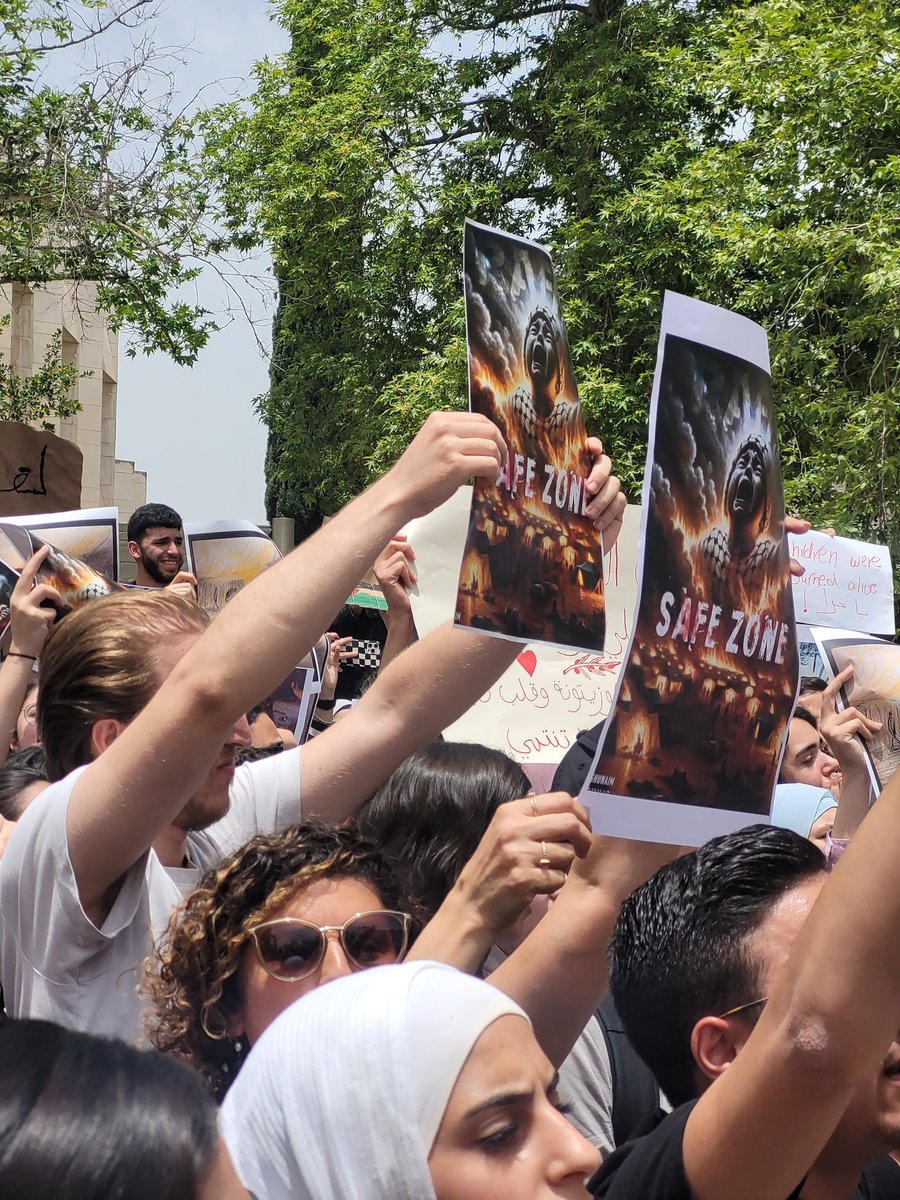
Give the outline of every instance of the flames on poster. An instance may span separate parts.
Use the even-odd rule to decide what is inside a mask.
[[[584,426],[549,255],[535,244],[467,222],[465,244],[465,288],[471,411],[487,415],[502,431],[510,455],[505,469],[494,485],[476,481],[457,599],[457,624],[527,641],[553,643],[600,652],[603,648],[605,623],[601,539],[584,511],[590,499],[584,485],[589,469]]]
[[[647,515],[644,574],[634,636],[619,695],[588,790],[749,813],[768,813],[785,731],[793,706],[798,667],[787,542],[782,531],[784,509],[769,374],[729,353],[668,334],[661,366]]]

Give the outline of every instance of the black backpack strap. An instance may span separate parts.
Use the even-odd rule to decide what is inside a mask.
[[[615,1145],[619,1147],[651,1127],[659,1107],[660,1099],[659,1089],[653,1074],[631,1045],[611,997],[608,993],[595,1014],[607,1046],[612,1084],[612,1126]]]

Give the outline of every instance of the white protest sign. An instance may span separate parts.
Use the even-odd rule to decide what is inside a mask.
[[[783,499],[765,330],[741,315],[666,291],[651,403],[642,511],[639,594],[632,637],[618,681],[614,702],[579,800],[590,812],[594,831],[644,840],[694,845],[768,817],[784,739],[797,689],[798,662],[787,544],[782,535]]]
[[[804,575],[793,579],[794,602],[797,621],[807,625],[821,625],[889,636],[895,631],[894,598],[890,555],[887,547],[811,531],[803,535],[788,535],[791,554],[805,569]]]
[[[524,647],[516,662],[468,712],[444,732],[452,740],[477,742],[505,752],[525,766],[557,765],[580,731],[593,727],[606,715],[611,703],[616,679],[629,638],[636,593],[636,551],[640,509],[629,504],[623,528],[613,550],[605,558],[607,629],[605,653],[599,654],[536,644]],[[416,554],[417,587],[410,593],[416,625],[420,637],[453,617],[460,564],[465,544],[472,489],[462,487],[450,500],[435,511],[410,523],[405,531]]]

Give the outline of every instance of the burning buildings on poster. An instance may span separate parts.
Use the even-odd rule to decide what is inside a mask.
[[[589,791],[750,813],[768,813],[784,735],[794,700],[798,668],[787,545],[782,533],[784,511],[769,376],[759,367],[728,352],[668,334],[662,356],[647,501],[643,580],[633,640]]]
[[[468,222],[466,226],[465,279],[471,411],[486,414],[499,428],[509,449],[507,465],[494,485],[476,481],[457,599],[457,624],[533,642],[543,641],[596,651],[603,649],[605,623],[601,540],[584,510],[591,499],[584,486],[590,468],[583,422],[549,256],[539,246]]]

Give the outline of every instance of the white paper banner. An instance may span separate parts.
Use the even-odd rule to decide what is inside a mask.
[[[530,767],[557,764],[580,732],[597,724],[609,711],[616,679],[629,638],[636,593],[636,553],[640,508],[629,504],[623,528],[613,550],[605,557],[607,629],[605,654],[597,654],[542,645],[526,646],[516,662],[487,694],[445,732],[449,739],[476,742],[504,751],[519,762]],[[427,516],[413,521],[405,529],[416,555],[418,585],[412,594],[413,614],[420,637],[453,617],[459,570],[466,536],[472,489],[462,487],[449,501]]]
[[[884,635],[892,635],[895,627],[893,582],[890,555],[887,547],[811,531],[804,535],[788,535],[791,554],[805,569],[805,575],[793,579],[794,602],[797,621],[809,625],[819,625]]]

